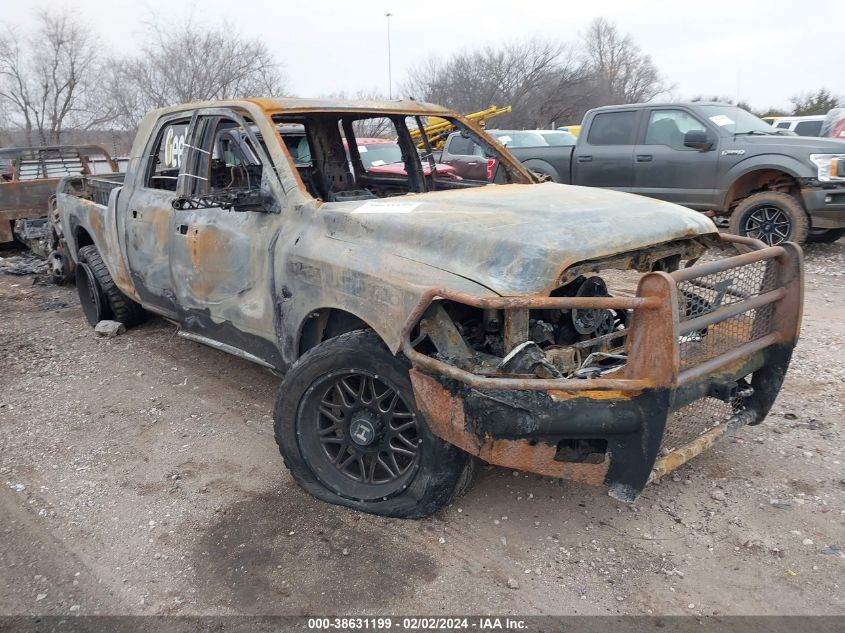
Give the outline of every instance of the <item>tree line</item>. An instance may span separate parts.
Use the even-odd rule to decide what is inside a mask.
[[[496,126],[520,128],[540,128],[578,122],[588,109],[603,105],[649,101],[673,89],[660,73],[651,58],[640,49],[631,36],[621,33],[614,23],[604,18],[596,18],[579,41],[573,45],[546,39],[534,38],[457,53],[444,59],[429,59],[412,68],[401,90],[408,96],[441,104],[464,113],[480,110],[492,104],[513,106],[513,112],[497,119]]]
[[[79,21],[70,10],[44,10],[36,12],[36,27],[27,34],[8,26],[0,35],[0,128],[19,130],[22,142],[31,145],[47,145],[100,136],[104,129],[123,134],[123,146],[146,111],[188,101],[224,99],[245,96],[286,94],[287,85],[283,67],[274,57],[265,43],[242,37],[223,26],[205,27],[189,21],[176,27],[151,25],[145,41],[136,55],[122,57],[103,57],[100,43],[91,27]]]
[[[152,24],[137,55],[104,58],[94,30],[79,20],[70,9],[46,10],[37,11],[34,29],[26,34],[8,25],[0,35],[0,130],[16,130],[16,144],[42,145],[87,141],[103,142],[104,133],[111,136],[115,148],[125,151],[139,119],[149,110],[183,102],[253,96],[278,96],[290,93],[284,68],[264,42],[241,36],[222,25],[208,27],[189,20],[175,28]],[[540,128],[579,122],[586,110],[602,105],[650,101],[662,96],[670,100],[674,86],[662,75],[649,55],[627,34],[606,18],[595,18],[577,42],[565,43],[549,39],[529,38],[458,52],[446,57],[428,57],[410,69],[401,85],[402,96],[438,103],[467,114],[493,105],[512,105],[513,112],[496,120],[497,127]],[[773,109],[758,114],[822,114],[844,102],[825,89],[792,97],[792,112]],[[379,91],[361,90],[357,97],[385,98]],[[731,101],[717,96],[708,99]]]

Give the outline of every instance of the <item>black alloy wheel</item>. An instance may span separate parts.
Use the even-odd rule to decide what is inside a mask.
[[[731,233],[760,240],[769,247],[789,241],[802,244],[806,241],[810,228],[810,219],[800,200],[790,193],[773,191],[762,191],[744,198],[732,211],[729,223],[729,229]]]
[[[431,515],[467,489],[472,477],[473,461],[468,454],[435,435],[417,405],[407,359],[392,353],[372,330],[356,330],[325,340],[308,351],[288,370],[280,387],[274,414],[274,432],[285,464],[296,482],[306,491],[321,500],[384,516],[416,518]]]
[[[310,467],[322,482],[339,494],[364,501],[389,497],[404,488],[416,469],[421,442],[415,414],[393,386],[384,378],[363,370],[344,369],[325,375],[311,386],[302,401],[302,415],[298,416],[297,435]]]
[[[778,207],[767,205],[760,205],[747,214],[744,225],[744,234],[750,237],[758,239],[770,246],[776,245],[787,240],[792,232],[792,223],[789,216]]]

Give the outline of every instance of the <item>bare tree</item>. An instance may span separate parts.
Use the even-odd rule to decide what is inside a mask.
[[[594,97],[594,84],[588,66],[580,60],[577,52],[570,48],[566,48],[550,80],[537,91],[533,117],[536,123],[534,127],[545,127],[577,123],[581,121],[585,112],[596,105]]]
[[[0,98],[3,102],[3,108],[6,116],[24,129],[28,140],[27,144],[32,146],[33,114],[31,106],[30,82],[26,77],[28,62],[23,53],[20,38],[16,31],[9,27],[0,40]],[[19,115],[20,120],[15,121]]]
[[[647,102],[670,89],[661,76],[649,55],[644,54],[630,36],[621,34],[615,24],[603,17],[598,17],[591,23],[583,39],[585,60],[595,81],[598,99],[608,104]]]
[[[252,96],[279,96],[286,91],[285,79],[280,65],[263,42],[246,39],[222,25],[215,27],[202,27],[190,17],[187,24],[174,27],[152,26],[150,35],[139,56],[126,60],[119,60],[112,63],[109,82],[111,98],[120,109],[124,125],[132,125],[148,110],[184,102]]]
[[[764,117],[778,117],[787,116],[790,114],[785,110],[775,106],[770,106],[762,110],[761,109],[759,116]]]
[[[461,52],[447,59],[431,58],[411,69],[402,88],[404,93],[415,98],[442,104],[461,112],[467,113],[483,109],[493,105],[512,105],[515,112],[497,119],[497,126],[532,127],[550,122],[554,117],[554,112],[561,110],[557,91],[584,79],[583,67],[577,63],[570,49],[559,43],[535,38],[530,40],[510,42],[498,47],[488,46],[478,50]]]
[[[482,109],[492,105],[512,105],[515,112],[496,120],[497,127],[539,127],[576,121],[590,108],[605,104],[648,101],[672,89],[664,81],[650,57],[642,52],[629,35],[621,35],[614,24],[602,17],[593,22],[578,47],[536,38],[456,54],[446,59],[430,58],[411,69],[401,90],[409,96],[439,103],[465,113]]]
[[[831,110],[842,105],[843,101],[838,97],[832,94],[831,91],[825,88],[821,88],[814,92],[803,93],[793,96],[790,100],[794,107],[792,114],[794,116],[825,115]]]
[[[96,54],[97,48],[89,28],[75,20],[70,9],[37,11],[37,29],[27,38],[8,28],[0,40],[0,96],[15,123],[24,130],[29,144],[61,143],[64,130],[69,126],[85,129],[101,125],[113,119],[116,114],[105,99],[94,98],[93,90],[99,75]]]

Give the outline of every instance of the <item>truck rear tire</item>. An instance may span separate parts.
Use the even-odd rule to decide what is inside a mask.
[[[373,331],[358,330],[328,340],[309,350],[287,373],[281,385],[274,412],[275,436],[285,464],[298,484],[313,496],[324,501],[379,515],[402,518],[417,518],[430,515],[448,503],[468,485],[473,462],[468,454],[434,436],[416,406],[406,360],[392,355]]]
[[[542,177],[547,177],[548,181],[558,183],[560,182],[560,177],[554,169],[550,167],[530,167],[529,165],[528,169],[533,172],[540,175]]]
[[[146,314],[142,307],[118,289],[95,246],[89,245],[79,249],[76,271],[77,288],[85,317],[92,327],[102,320],[109,319],[121,322],[128,327],[144,320]]]
[[[770,191],[764,191],[752,195],[741,201],[730,216],[730,231],[734,234],[758,239],[770,246],[790,241],[802,244],[806,242],[810,227],[810,221],[800,201],[790,194]]]

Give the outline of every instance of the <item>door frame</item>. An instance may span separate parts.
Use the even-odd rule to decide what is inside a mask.
[[[130,216],[136,209],[142,196],[160,195],[165,191],[171,200],[183,195],[185,184],[182,177],[186,163],[183,156],[180,163],[175,190],[158,189],[147,186],[162,140],[161,135],[164,129],[176,121],[187,120],[187,127],[185,133],[186,144],[191,137],[196,118],[194,113],[187,111],[164,114],[155,122],[141,156],[131,158],[130,161],[138,161],[133,169],[127,169],[127,175],[132,174],[130,181],[125,181],[117,199],[116,220],[118,233],[123,236],[122,242],[125,250],[123,254],[136,294],[145,308],[173,319],[177,317],[177,310],[168,261],[167,266],[167,278],[170,282],[170,287],[159,291],[151,290],[138,266],[133,266],[130,260],[132,241],[129,232],[133,220]],[[169,258],[173,213],[172,206],[168,213],[167,227],[158,237],[163,237],[167,243],[162,246],[160,255]]]

